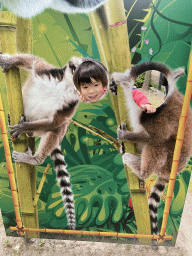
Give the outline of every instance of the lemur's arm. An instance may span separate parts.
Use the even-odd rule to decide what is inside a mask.
[[[67,124],[70,122],[71,118],[57,113],[54,117],[53,120],[49,119],[44,119],[32,122],[24,122],[20,121],[17,125],[11,126],[9,125],[8,127],[12,129],[8,131],[11,133],[10,134],[14,137],[18,137],[23,133],[27,133],[35,131],[42,131],[44,132],[53,131],[58,128],[65,124]]]
[[[38,57],[28,54],[17,54],[13,55],[5,54],[0,54],[0,65],[3,69],[3,71],[4,73],[9,70],[9,69],[14,67],[21,68],[26,70],[30,70],[34,69],[35,71],[39,71],[47,69],[51,69],[55,67],[48,63],[44,60]]]
[[[127,130],[126,125],[127,124],[122,124],[121,126],[120,124],[117,130],[117,136],[118,140],[125,141],[142,142],[149,142],[150,138],[150,136],[146,133],[148,132],[132,132]]]

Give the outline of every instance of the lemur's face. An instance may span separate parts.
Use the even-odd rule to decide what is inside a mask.
[[[85,83],[80,86],[80,92],[86,101],[88,101],[92,103],[94,103],[98,101],[100,99],[104,92],[104,88],[102,83],[100,82],[102,81],[97,81],[93,78],[91,78],[91,83]]]

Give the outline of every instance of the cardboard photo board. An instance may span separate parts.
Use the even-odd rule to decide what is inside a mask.
[[[122,158],[117,148],[117,125],[126,119],[127,114],[121,96],[118,99],[108,94],[104,99],[94,104],[80,103],[61,145],[61,150],[65,157],[74,196],[76,221],[76,231],[68,231],[67,220],[54,167],[54,162],[48,156],[42,165],[31,167],[25,171],[25,166],[21,171],[19,165],[15,169],[15,163],[9,159],[13,164],[12,178],[16,180],[15,187],[17,193],[19,183],[18,206],[13,199],[13,192],[8,173],[8,168],[11,163],[6,160],[5,146],[1,134],[0,147],[0,207],[7,236],[20,236],[23,228],[34,228],[33,232],[25,231],[25,237],[36,237],[99,241],[145,244],[151,241],[149,213],[147,199],[157,177],[153,174],[145,183],[145,190],[140,190],[140,180],[123,165]],[[122,72],[134,65],[147,61],[159,61],[174,69],[181,67],[186,67],[186,75],[179,79],[177,85],[183,95],[186,90],[187,78],[190,73],[189,60],[191,49],[191,20],[190,9],[186,0],[169,3],[164,0],[153,1],[131,0],[109,0],[101,9],[100,15],[97,11],[87,14],[75,14],[63,13],[49,8],[28,21],[16,18],[5,9],[1,9],[0,18],[0,46],[2,53],[8,53],[13,54],[17,52],[31,53],[44,59],[49,63],[59,68],[64,67],[72,56],[87,57],[103,62],[111,73],[115,71]],[[170,237],[161,244],[174,246],[176,241],[190,178],[191,172],[191,158],[184,170],[176,177],[169,214],[166,225],[166,236]],[[0,71],[0,90],[5,116],[0,118],[8,125],[8,115],[17,106],[8,104],[8,90],[4,74]],[[158,227],[160,231],[163,220],[167,190],[166,185],[158,209]],[[18,226],[15,211],[16,207],[20,214],[22,220],[20,232],[9,228]],[[15,40],[9,42],[3,39],[11,30],[11,36],[15,33]],[[13,152],[13,145],[8,133],[9,151]],[[136,152],[137,148],[132,144],[127,147],[130,152]],[[19,142],[27,149],[27,138]],[[22,46],[26,44],[26,38],[28,38],[28,50],[23,50]],[[38,147],[40,139],[36,137],[34,146]],[[27,75],[21,73],[21,81],[25,81]],[[22,24],[29,22],[26,27]],[[151,84],[158,88],[158,84]],[[6,34],[7,23],[9,28]],[[13,92],[13,99],[16,99]]]

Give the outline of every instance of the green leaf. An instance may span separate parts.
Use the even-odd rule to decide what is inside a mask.
[[[12,195],[11,191],[9,187],[9,181],[7,180],[0,179],[0,206],[2,213],[10,213],[14,212],[14,209]]]
[[[71,178],[72,188],[74,195],[77,222],[77,226],[86,226],[90,223],[94,223],[94,225],[98,226],[102,225],[111,219],[112,223],[116,223],[120,221],[123,215],[122,200],[122,196],[117,193],[117,186],[115,182],[111,173],[102,168],[98,166],[89,165],[83,166],[71,167],[69,170]],[[58,185],[53,187],[52,193],[49,197],[48,202],[46,206],[46,210],[52,213],[55,219],[53,223],[57,223],[56,219],[60,219],[65,217],[65,213],[63,210],[63,203],[59,191]]]

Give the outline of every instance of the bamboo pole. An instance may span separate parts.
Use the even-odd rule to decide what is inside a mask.
[[[164,238],[164,234],[165,236],[167,222],[172,199],[176,176],[177,176],[177,172],[180,158],[181,150],[184,138],[186,125],[187,123],[187,119],[190,106],[190,102],[192,93],[192,51],[191,51],[189,59],[189,70],[186,89],[184,99],[181,115],[180,117],[178,129],[176,141],[173,158],[171,173],[169,179],[169,181],[165,205],[163,216],[163,218],[160,235]]]
[[[10,184],[13,201],[14,208],[15,212],[17,226],[20,230],[23,227],[21,218],[19,204],[17,190],[15,178],[14,171],[12,163],[11,155],[7,133],[6,125],[5,121],[5,117],[1,95],[0,96],[0,125],[2,137],[4,148],[5,155],[7,166],[8,173]],[[19,232],[19,235],[23,236],[24,234],[23,232]]]
[[[38,188],[34,199],[34,208],[36,206],[40,195],[45,181],[46,179],[47,174],[51,165],[49,164],[48,164],[44,172],[42,177]]]
[[[102,62],[108,69],[109,73],[112,73],[113,71],[112,59],[111,57],[110,46],[108,30],[107,28],[108,24],[105,25],[107,26],[102,26],[104,25],[104,21],[102,21],[99,14],[97,13],[101,10],[103,12],[105,12],[105,8],[107,7],[102,6],[102,7],[94,12],[89,13],[89,19],[92,27],[99,51]],[[119,114],[118,104],[117,99],[118,98],[111,94],[110,95],[111,101],[113,105],[113,107],[116,117],[118,123],[120,123]]]
[[[129,44],[126,20],[125,12],[124,8],[123,1],[119,0],[109,0],[104,7],[104,11],[105,9],[107,24],[106,23],[107,30],[102,26],[102,22],[97,14],[97,11],[93,12],[89,15],[90,20],[97,43],[100,52],[101,60],[108,68],[109,72],[123,72],[131,66],[131,62]],[[131,172],[131,171],[128,167],[124,167],[129,185],[137,226],[137,230],[138,234],[151,234],[151,230],[149,212],[148,202],[147,197],[145,191],[141,191],[139,187],[139,180],[137,176]],[[126,123],[129,130],[130,126],[127,122],[127,115],[128,117],[127,109],[124,102],[125,102],[122,88],[118,88],[118,95],[116,98],[112,97],[112,103],[115,111],[117,124]],[[134,143],[125,142],[125,151],[135,154],[136,150]],[[141,240],[141,242],[149,242],[147,241]]]
[[[17,28],[16,33],[17,49],[19,53],[32,54],[33,48],[33,34],[32,23],[32,19],[26,19],[19,17],[17,17]],[[35,166],[30,165],[30,180],[31,184],[32,198],[35,198],[36,192],[36,171]],[[28,75],[29,77],[29,72],[25,70],[21,69],[19,70],[20,74],[21,84],[22,85],[26,82]],[[28,145],[31,149],[34,155],[35,151],[35,138],[33,137],[29,137],[27,138],[28,142]],[[36,228],[39,227],[38,214],[38,209],[37,205],[34,205],[34,217]]]
[[[33,189],[31,185],[33,179],[32,175],[34,174],[34,167],[31,166],[25,163],[16,163],[16,172],[18,187],[21,210],[23,225],[26,227],[38,228],[38,222],[37,213],[33,206]],[[19,70],[17,68],[13,68],[5,73],[7,93],[9,106],[11,126],[18,123],[23,112],[24,114],[23,107],[20,78]],[[3,53],[15,54],[17,52],[16,41],[16,17],[11,13],[7,11],[2,11],[0,14],[0,25],[1,47]],[[13,147],[15,151],[22,152],[26,152],[27,148],[27,141],[26,137],[23,133],[18,141],[13,142]],[[25,237],[27,238],[38,237],[39,233],[30,233],[26,232]]]
[[[160,239],[162,238],[158,235],[154,235],[138,234],[119,233],[115,232],[108,232],[90,231],[73,230],[69,230],[51,229],[43,229],[25,228],[21,228],[22,232],[28,231],[29,232],[37,232],[50,233],[69,234],[83,235],[100,236],[105,236],[121,238],[123,237],[126,238],[133,238],[138,239],[136,238],[149,239]],[[164,236],[164,239],[167,240],[172,240],[173,237],[171,236]],[[10,227],[10,230],[15,231],[19,231],[19,229],[15,227]]]

